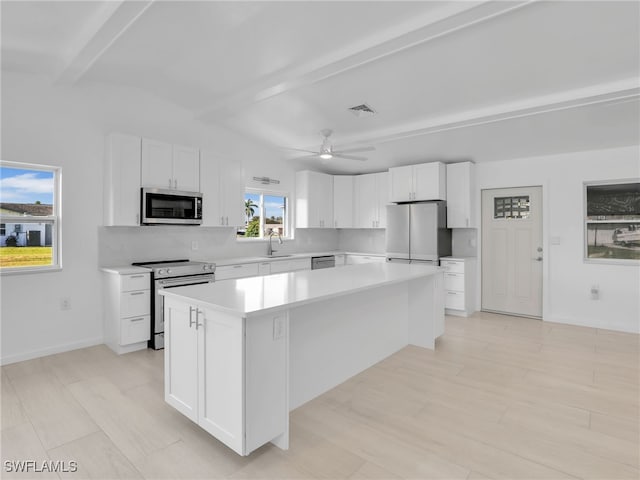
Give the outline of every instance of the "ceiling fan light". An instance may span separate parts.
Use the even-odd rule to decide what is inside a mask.
[[[325,159],[330,159],[334,156],[330,153],[322,153],[321,155],[320,153],[320,158]]]

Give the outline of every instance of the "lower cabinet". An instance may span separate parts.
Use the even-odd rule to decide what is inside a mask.
[[[147,348],[147,343],[150,338],[150,313],[151,305],[150,274],[146,272],[142,273],[132,273],[126,270],[121,272],[110,270],[104,272],[104,295],[105,299],[104,318],[105,343],[114,351],[119,354]]]
[[[369,263],[384,263],[387,259],[383,256],[371,255],[367,255],[347,254],[345,262],[347,265]]]
[[[286,363],[288,339],[288,322],[285,313],[255,316],[248,321],[242,317],[193,305],[167,296],[165,303],[165,401],[240,455],[247,455],[253,450],[287,432],[288,426],[287,372]]]
[[[444,269],[445,310],[447,314],[462,316],[467,316],[472,314],[475,310],[475,272],[476,258],[469,258],[445,257],[441,259],[441,265]]]
[[[270,273],[276,273],[289,272],[303,270],[307,270],[311,269],[311,258],[302,258],[300,259],[284,260],[272,261],[271,266]]]
[[[246,264],[241,264],[217,266],[215,272],[215,280],[217,281],[255,276],[260,275],[260,267],[258,263],[244,263]]]

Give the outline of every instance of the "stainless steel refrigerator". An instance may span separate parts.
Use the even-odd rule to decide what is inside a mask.
[[[387,260],[394,262],[413,263],[423,262],[438,265],[441,257],[451,255],[451,230],[446,228],[446,201],[434,201],[391,205],[387,206],[386,251]]]

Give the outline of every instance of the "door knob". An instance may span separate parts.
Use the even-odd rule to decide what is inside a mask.
[[[538,257],[532,258],[536,261],[537,261],[541,262],[543,259],[544,258],[540,256]]]

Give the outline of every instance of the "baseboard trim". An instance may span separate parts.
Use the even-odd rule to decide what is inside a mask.
[[[640,325],[636,331],[615,325],[603,325],[599,322],[594,320],[587,320],[587,321],[571,318],[548,316],[543,319],[546,323],[553,323],[577,326],[586,327],[602,330],[607,330],[626,333],[640,334]]]
[[[87,339],[77,342],[49,347],[42,349],[0,357],[0,365],[8,365],[10,364],[42,357],[55,354],[102,344],[104,343],[104,337],[95,337],[97,338]]]

